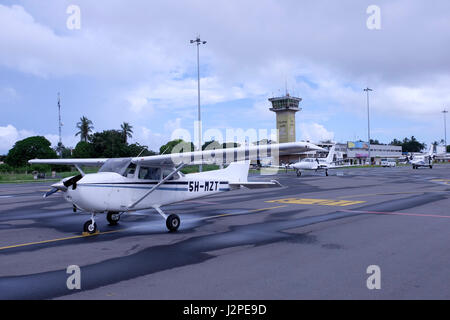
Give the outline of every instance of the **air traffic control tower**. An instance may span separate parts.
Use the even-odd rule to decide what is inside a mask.
[[[272,104],[272,108],[269,109],[276,113],[276,121],[278,132],[278,143],[296,142],[295,113],[302,110],[299,108],[299,104],[302,99],[300,98],[290,96],[288,92],[286,95],[282,97],[276,97],[268,99]]]

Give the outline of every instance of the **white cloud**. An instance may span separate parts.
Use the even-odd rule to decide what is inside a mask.
[[[170,135],[162,134],[154,132],[150,129],[144,126],[136,126],[133,135],[131,142],[132,143],[138,142],[142,145],[148,146],[149,149],[154,151],[159,152],[160,146],[170,141]]]
[[[305,114],[309,105],[330,106],[331,111],[365,115],[365,96],[361,89],[368,85],[375,90],[371,95],[371,110],[388,115],[418,119],[436,114],[449,101],[450,45],[450,21],[448,17],[450,1],[434,1],[432,7],[425,2],[405,0],[391,1],[381,0],[382,30],[370,32],[366,27],[366,4],[347,0],[325,2],[319,6],[314,2],[287,0],[282,3],[276,0],[244,1],[237,0],[206,2],[187,0],[174,5],[172,1],[139,1],[132,4],[118,1],[77,1],[81,8],[82,28],[78,32],[68,31],[65,26],[66,12],[63,2],[49,0],[50,5],[42,6],[24,0],[24,5],[0,6],[0,42],[9,44],[0,50],[0,65],[20,72],[48,78],[62,78],[73,75],[82,75],[80,79],[101,78],[108,90],[115,92],[110,99],[118,106],[122,101],[135,114],[151,113],[162,109],[176,116],[183,114],[182,121],[193,117],[194,112],[181,112],[197,103],[196,59],[195,47],[188,43],[199,31],[208,44],[201,47],[202,82],[201,89],[202,105],[226,102],[244,98],[251,99],[252,113],[234,107],[233,112],[242,116],[231,121],[244,121],[252,127],[258,126],[257,121],[270,121],[275,117],[268,109],[266,98],[283,86],[286,79],[290,88],[304,99]],[[332,118],[312,117],[313,110],[304,120],[315,122]],[[143,139],[157,138],[155,131],[147,136],[142,132]],[[106,103],[95,107],[107,109]]]
[[[29,137],[34,135],[34,133],[30,131],[26,130],[20,130],[16,129],[13,125],[9,124],[10,125],[4,126],[5,127],[0,126],[0,153],[5,154],[12,148],[16,141]]]
[[[180,118],[175,118],[177,119],[167,121],[164,125],[164,130],[167,132],[173,132],[173,131],[181,128],[181,123],[182,119]]]
[[[314,142],[318,142],[328,140],[333,140],[334,138],[334,132],[331,132],[327,130],[324,126],[317,123],[301,123],[299,127],[300,133],[301,131],[300,138],[302,140]]]
[[[54,134],[47,134],[41,135],[29,130],[23,129],[20,130],[10,124],[6,126],[0,126],[0,154],[6,154],[14,145],[17,141],[33,136],[43,136],[52,143],[51,145],[54,149],[57,145],[59,140],[59,136]],[[63,143],[66,147],[70,147],[74,148],[79,141],[78,137],[67,136],[63,136],[62,139]]]
[[[167,80],[155,81],[141,85],[136,88],[124,93],[124,100],[128,102],[130,110],[138,113],[144,111],[152,112],[155,108],[172,109],[182,109],[188,106],[192,106],[197,104],[198,93],[197,88],[197,80],[191,79],[165,79]],[[213,104],[226,101],[241,99],[247,96],[245,90],[237,86],[227,87],[223,84],[219,78],[215,77],[205,77],[201,79],[201,101],[202,105],[209,104]]]

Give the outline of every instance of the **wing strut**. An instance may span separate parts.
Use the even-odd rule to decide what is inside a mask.
[[[160,186],[167,181],[174,175],[178,172],[184,167],[187,165],[184,163],[182,163],[173,171],[167,176],[163,179],[157,184],[153,187],[145,194],[139,199],[127,207],[128,210],[132,209],[143,200]]]

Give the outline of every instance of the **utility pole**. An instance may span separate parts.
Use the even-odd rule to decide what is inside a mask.
[[[59,153],[59,157],[62,158],[62,124],[63,126],[61,119],[61,111],[60,98],[60,94],[58,91],[58,99],[57,103],[58,107],[59,128],[59,136],[58,149],[57,149]]]
[[[444,109],[442,112],[444,116],[444,134],[445,148],[445,152],[447,152],[447,143],[446,126],[446,115],[448,112],[449,111]]]
[[[370,119],[369,102],[369,91],[373,91],[373,90],[367,87],[367,88],[363,90],[367,93],[367,108],[368,126],[368,140],[369,148],[368,153],[369,161],[369,165],[371,165],[371,153],[370,132]]]
[[[198,136],[198,150],[201,151],[202,149],[202,137],[201,122],[201,118],[200,97],[200,77],[199,56],[199,47],[201,44],[205,44],[208,42],[200,40],[200,36],[197,36],[195,40],[190,40],[191,44],[195,43],[197,46],[197,66],[198,86]],[[202,172],[202,164],[200,164],[199,167],[199,171]]]

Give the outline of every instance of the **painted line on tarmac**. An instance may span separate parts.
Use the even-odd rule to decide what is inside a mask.
[[[394,212],[383,212],[373,211],[353,210],[340,210],[340,212],[356,213],[369,214],[389,215],[411,216],[426,217],[439,218],[443,218],[450,219],[450,216],[441,215],[429,214],[414,213]]]
[[[406,194],[416,194],[433,193],[433,192],[437,193],[441,193],[450,192],[450,191],[442,190],[421,190],[423,191],[419,191],[399,192],[392,192],[374,193],[362,194],[354,195],[342,196],[336,197],[340,199],[345,198],[351,198],[369,196],[389,195]]]
[[[0,250],[22,247],[34,245],[44,244],[49,243],[63,241],[75,239],[84,238],[100,235],[102,235],[120,232],[127,229],[121,229],[119,230],[109,231],[105,232],[101,232],[93,234],[87,235],[80,235],[62,238],[52,239],[26,243],[20,244],[1,247],[0,246]]]
[[[301,198],[287,198],[285,199],[270,200],[265,202],[274,203],[294,204],[305,205],[314,205],[335,206],[348,206],[352,205],[365,203],[367,201],[359,201],[337,200],[321,199]]]

